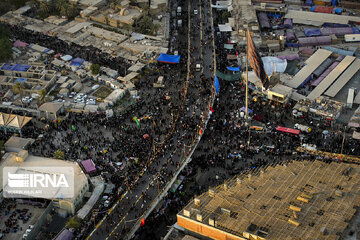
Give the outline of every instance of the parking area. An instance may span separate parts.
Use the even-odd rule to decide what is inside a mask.
[[[35,225],[39,218],[44,212],[44,208],[34,206],[25,204],[18,204],[13,201],[4,201],[0,209],[0,232],[2,239],[9,240],[17,240],[26,239],[26,234],[30,232],[33,226]]]

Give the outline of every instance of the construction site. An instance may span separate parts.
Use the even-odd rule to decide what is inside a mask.
[[[335,162],[327,163],[319,161],[293,161],[279,165],[274,165],[259,169],[255,169],[237,176],[193,199],[177,216],[177,224],[185,229],[192,235],[217,239],[339,239],[343,239],[343,234],[353,228],[358,214],[357,210],[360,203],[358,175],[360,171],[360,167],[354,164],[340,163]]]

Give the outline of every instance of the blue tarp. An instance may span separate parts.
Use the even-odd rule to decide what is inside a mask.
[[[306,28],[304,28],[304,32],[307,37],[320,36],[321,36],[321,32],[320,29]]]
[[[81,58],[76,58],[72,60],[70,64],[72,66],[78,66],[82,65],[85,60]]]
[[[340,8],[336,8],[335,11],[335,13],[340,14],[342,13],[342,9]]]
[[[306,6],[313,6],[314,5],[313,0],[306,0],[305,5]]]
[[[332,1],[332,6],[335,7],[337,2],[337,0],[332,0],[331,3]]]
[[[244,105],[241,109],[240,107],[240,111],[246,112],[244,111],[246,111],[246,107]],[[253,112],[249,107],[248,109],[248,113],[252,113]]]
[[[31,67],[30,65],[16,64],[12,65],[12,64],[7,63],[3,65],[0,70],[17,71],[26,71]]]
[[[17,84],[15,83],[20,82],[22,85],[25,81],[26,82],[27,79],[25,78],[17,78],[14,83]]]
[[[329,23],[325,23],[321,26],[324,27],[330,27],[337,28],[350,27],[350,25],[346,24]]]
[[[220,88],[219,84],[219,81],[216,75],[215,78],[215,82],[214,83],[217,95],[219,92],[219,86]]]
[[[157,61],[167,63],[173,63],[171,64],[179,63],[180,59],[180,55],[170,55],[161,53],[158,59],[157,60]]]
[[[47,47],[43,52],[43,53],[47,53],[51,51],[51,49],[47,49]]]
[[[356,27],[351,28],[353,29],[354,34],[360,34],[360,32],[358,28]]]
[[[228,70],[233,71],[240,71],[240,67],[227,67]]]
[[[333,53],[346,56],[354,56],[355,52],[356,51],[351,51],[342,49],[329,46],[323,46],[322,48],[333,52]]]
[[[16,64],[13,69],[13,71],[26,71],[32,66],[28,65]]]

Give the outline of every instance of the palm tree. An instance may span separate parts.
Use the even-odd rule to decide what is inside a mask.
[[[73,2],[69,5],[68,5],[66,13],[66,16],[69,18],[73,18],[77,16],[78,15],[78,11],[77,4],[74,2]]]
[[[45,0],[44,0],[40,2],[40,6],[39,7],[41,12],[44,13],[49,13],[50,8],[49,7],[48,2]]]
[[[68,3],[68,1],[66,0],[58,0],[56,5],[56,9],[59,11],[60,15],[65,16],[67,15]]]

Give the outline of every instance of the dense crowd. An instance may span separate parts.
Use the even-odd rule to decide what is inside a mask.
[[[14,41],[18,39],[27,43],[36,43],[40,45],[53,50],[57,53],[70,55],[76,57],[82,58],[92,63],[98,64],[101,66],[108,67],[117,71],[118,71],[119,75],[124,76],[126,72],[126,69],[130,67],[130,63],[125,59],[118,57],[113,57],[109,54],[101,51],[93,46],[81,46],[77,44],[70,42],[66,42],[56,37],[52,36],[26,29],[22,26],[18,25],[6,25],[10,29],[11,35]]]

